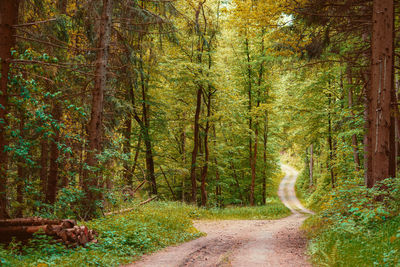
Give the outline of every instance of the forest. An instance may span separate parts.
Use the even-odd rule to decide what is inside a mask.
[[[307,239],[307,255],[314,266],[399,266],[400,262],[400,144],[400,2],[391,0],[27,0],[0,0],[0,236],[0,266],[116,266],[131,262],[144,254],[202,236],[192,225],[193,219],[279,219],[291,214],[277,196],[279,183],[284,176],[283,164],[289,164],[299,171],[295,192],[303,205],[316,212],[302,223]],[[73,234],[59,234],[66,228],[75,229],[76,239],[70,240]],[[54,243],[48,231],[64,240],[64,244]],[[34,236],[29,241],[17,239],[23,235]],[[39,225],[46,225],[46,235],[41,234]]]

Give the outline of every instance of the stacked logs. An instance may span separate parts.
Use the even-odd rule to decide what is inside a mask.
[[[14,238],[20,241],[23,241],[32,238],[33,234],[41,230],[41,233],[54,237],[57,241],[61,242],[70,247],[83,246],[90,242],[98,242],[95,238],[97,234],[94,230],[90,230],[85,226],[78,226],[74,220],[55,220],[39,218],[20,218],[14,219],[0,220],[0,242],[4,243],[8,243]]]

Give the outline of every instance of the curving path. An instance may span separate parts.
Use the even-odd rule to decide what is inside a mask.
[[[296,197],[294,189],[294,185],[297,178],[297,172],[286,164],[281,167],[287,173],[280,185],[278,193],[282,201],[292,212],[292,216],[277,220],[241,220],[195,221],[194,226],[201,231],[207,233],[207,236],[176,246],[167,248],[151,255],[146,255],[139,261],[127,266],[136,267],[212,267],[216,266],[253,267],[253,266],[272,267],[282,266],[295,267],[310,266],[305,255],[306,242],[299,228],[309,211],[302,206]]]

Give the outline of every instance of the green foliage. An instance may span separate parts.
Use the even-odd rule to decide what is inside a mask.
[[[314,263],[319,266],[398,266],[400,262],[400,204],[400,179],[387,179],[372,189],[368,189],[352,181],[344,184],[330,194],[321,212],[311,218],[304,224],[310,236],[311,240],[309,251]]]
[[[275,219],[290,215],[289,210],[279,201],[270,199],[266,206],[258,207],[229,207],[225,209],[204,209],[176,202],[156,202],[141,206],[128,213],[104,217],[85,223],[88,227],[97,231],[99,235],[97,244],[90,244],[86,247],[67,249],[62,245],[56,243],[49,237],[39,234],[27,244],[12,243],[6,248],[0,248],[0,258],[1,266],[106,266],[118,266],[132,261],[143,254],[152,252],[168,246],[181,243],[202,236],[200,232],[193,227],[192,219]]]
[[[266,219],[278,219],[290,215],[290,210],[284,205],[279,201],[275,199],[267,199],[267,202],[265,206],[249,207],[237,207],[217,208],[213,208],[206,211],[208,212],[201,217],[207,219],[222,219],[226,220],[233,219],[255,219],[259,220]]]
[[[66,249],[63,245],[55,244],[46,237],[38,236],[26,245],[22,246],[22,249],[13,249],[10,247],[6,250],[0,248],[1,262],[6,266],[36,266],[40,264],[45,264],[42,266],[117,266],[134,260],[134,258],[143,254],[154,251],[167,246],[179,243],[201,236],[199,232],[193,228],[190,216],[190,211],[195,209],[190,206],[174,203],[160,203],[153,203],[139,208],[126,214],[104,217],[87,223],[87,226],[94,229],[99,232],[98,244],[90,244],[87,248]]]

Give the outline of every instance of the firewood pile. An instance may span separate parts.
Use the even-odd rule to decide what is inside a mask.
[[[55,220],[39,218],[19,218],[17,219],[12,219],[0,220],[0,242],[5,243],[10,242],[14,238],[20,241],[26,240],[31,238],[33,234],[40,231],[44,234],[54,237],[57,241],[61,242],[70,247],[83,246],[90,242],[97,242],[96,238],[97,234],[94,230],[90,230],[85,226],[78,226],[74,220]]]

